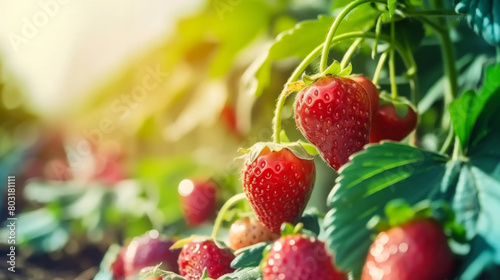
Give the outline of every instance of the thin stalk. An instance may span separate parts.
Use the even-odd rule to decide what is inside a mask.
[[[450,103],[457,97],[458,91],[458,83],[457,85],[458,76],[457,71],[455,67],[455,53],[452,42],[450,36],[447,22],[445,18],[438,18],[438,29],[435,25],[429,24],[437,33],[441,42],[441,51],[443,55],[444,75],[446,79],[444,112],[447,112]],[[463,154],[462,150],[460,146],[460,142],[456,138],[454,147],[453,156]],[[444,8],[444,4],[443,1],[437,0],[433,0],[432,3],[435,9],[439,10]],[[448,129],[452,129],[449,126]]]
[[[446,153],[450,146],[454,138],[455,134],[451,125],[448,129],[448,133],[444,143],[439,152],[439,153],[443,154]]]
[[[324,72],[326,70],[327,66],[328,54],[332,41],[334,37],[335,33],[343,19],[353,10],[360,5],[371,2],[386,3],[386,1],[378,0],[357,0],[352,2],[344,8],[340,14],[336,17],[328,33],[323,47],[320,65],[320,72]]]
[[[215,240],[217,239],[217,236],[223,220],[224,214],[234,205],[240,201],[246,199],[246,196],[243,192],[232,197],[228,200],[226,202],[222,207],[218,214],[216,219],[214,225],[211,236],[212,239]]]
[[[365,39],[361,38],[357,38],[359,39],[356,39],[346,52],[340,64],[341,68],[342,69],[344,69],[346,67],[355,51],[362,42]]]
[[[379,78],[384,65],[386,61],[388,56],[388,52],[386,50],[380,57],[376,68],[374,73],[372,81],[375,84],[373,85],[378,85]]]
[[[295,69],[287,81],[282,91],[279,96],[277,103],[273,120],[273,140],[276,144],[281,142],[280,136],[281,128],[282,110],[284,106],[287,97],[289,96],[290,92],[288,88],[289,84],[298,80],[302,73],[307,67],[317,56],[321,50],[324,44],[321,44],[312,51]]]
[[[460,140],[457,135],[456,137],[455,135],[455,140],[453,153],[452,158],[454,159],[458,159],[462,157],[463,155],[462,147],[461,146]]]
[[[391,97],[396,100],[398,96],[396,79],[395,68],[395,55],[394,46],[393,48],[395,41],[395,24],[392,20],[391,25],[391,45],[389,53],[389,70],[391,86]]]

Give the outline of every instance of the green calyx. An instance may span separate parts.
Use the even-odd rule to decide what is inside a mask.
[[[345,67],[341,66],[340,62],[339,62],[335,60],[326,70],[320,73],[311,76],[304,74],[303,73],[302,80],[305,84],[305,85],[309,85],[313,83],[317,80],[322,77],[329,76],[345,77],[350,75],[352,71],[352,64],[350,63]]]
[[[216,280],[214,279],[209,277],[208,275],[207,268],[204,268],[203,273],[200,279],[201,280]]]
[[[213,238],[206,236],[194,235],[192,235],[189,237],[181,239],[176,242],[169,248],[170,250],[183,248],[184,246],[192,242],[202,242],[210,240],[213,240],[216,245],[220,248],[225,248],[226,246],[220,241],[214,240]]]
[[[389,94],[383,91],[380,95],[380,101],[379,106],[380,106],[388,104],[393,104],[396,111],[397,116],[401,119],[405,118],[408,113],[410,107],[413,111],[417,112],[417,109],[407,98],[398,96],[397,98],[394,98]]]
[[[455,215],[448,203],[445,201],[435,201],[425,200],[411,206],[403,199],[395,199],[388,202],[385,207],[385,218],[379,216],[375,216],[370,219],[367,224],[367,228],[379,232],[385,231],[391,228],[400,226],[407,223],[415,220],[430,219],[434,220],[442,226],[446,235],[459,242],[464,242],[466,241],[464,228],[455,222]]]
[[[297,225],[293,226],[292,224],[288,223],[283,223],[281,226],[281,236],[284,237],[288,235],[292,235],[297,234],[302,232],[304,226],[303,223],[298,223]]]
[[[141,270],[139,274],[141,280],[142,279],[149,279],[156,278],[154,279],[161,277],[162,279],[179,280],[184,280],[186,279],[177,274],[170,271],[167,271],[160,269],[161,263],[155,266],[147,267],[146,267]]]
[[[297,157],[301,159],[310,160],[314,159],[314,155],[318,154],[314,147],[312,145],[298,141],[298,142],[285,143],[263,142],[259,142],[255,144],[249,149],[239,149],[240,152],[246,153],[249,160],[251,162],[255,161],[261,153],[266,147],[272,152],[278,152],[285,148],[289,150]]]

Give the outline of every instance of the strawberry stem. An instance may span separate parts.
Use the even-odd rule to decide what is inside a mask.
[[[441,51],[443,55],[444,75],[446,79],[444,111],[448,111],[449,104],[454,101],[458,93],[458,75],[455,66],[455,53],[449,32],[447,19],[442,17],[434,21],[424,17],[416,17],[422,22],[430,27],[435,31],[439,38],[441,43]],[[455,138],[455,142],[453,156],[457,157],[463,154],[459,142]],[[436,10],[442,10],[445,4],[441,1],[433,0],[432,4]],[[451,143],[451,137],[449,133],[440,151],[446,151]],[[449,121],[447,123],[448,128],[444,123],[443,125],[444,129],[453,130]]]
[[[225,204],[222,206],[220,211],[219,212],[215,221],[211,236],[211,239],[216,240],[217,240],[217,236],[223,220],[223,218],[225,214],[232,206],[241,201],[245,199],[246,199],[246,195],[243,193],[241,193],[234,196],[227,200]]]
[[[286,99],[292,92],[289,88],[290,84],[298,80],[309,64],[316,58],[319,53],[321,49],[323,44],[321,44],[312,51],[295,69],[287,81],[278,99],[273,121],[273,141],[276,143],[281,143],[280,135],[281,131],[282,112]]]
[[[362,42],[365,39],[363,38],[357,38],[349,48],[344,55],[340,64],[341,69],[345,69],[355,51]]]
[[[376,2],[386,4],[388,1],[378,0],[357,0],[352,2],[344,8],[340,14],[336,17],[333,23],[330,28],[323,46],[322,54],[320,64],[320,72],[324,72],[327,67],[328,53],[334,37],[335,33],[343,19],[353,10],[360,5],[371,2],[376,4]]]
[[[386,50],[380,57],[376,68],[374,72],[373,78],[372,81],[374,85],[378,86],[378,83],[381,72],[386,61],[388,56],[388,52]]]
[[[391,21],[391,43],[389,55],[389,71],[391,86],[391,95],[394,100],[396,100],[398,96],[396,79],[395,68],[395,53],[393,45],[394,45],[395,41],[395,25],[394,21]]]

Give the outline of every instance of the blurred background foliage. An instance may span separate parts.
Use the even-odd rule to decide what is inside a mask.
[[[24,248],[23,254],[61,251],[74,255],[89,244],[97,245],[103,253],[110,243],[121,243],[152,228],[171,234],[190,234],[182,219],[177,186],[184,178],[213,178],[221,185],[220,202],[240,191],[238,149],[271,139],[271,121],[276,100],[286,79],[300,59],[321,43],[338,9],[350,1],[296,0],[208,0],[204,1],[187,1],[191,9],[178,19],[167,21],[170,29],[137,51],[130,53],[119,66],[85,88],[82,98],[55,100],[60,109],[48,112],[33,107],[29,88],[23,84],[26,78],[3,61],[13,52],[4,49],[0,54],[0,174],[3,179],[8,175],[17,175],[17,213],[19,217],[18,237]],[[415,42],[414,55],[418,65],[420,98],[418,106],[421,115],[419,131],[421,146],[434,151],[445,138],[439,130],[443,108],[443,70],[439,46],[431,30],[425,29]],[[495,57],[495,50],[470,31],[463,20],[455,20],[458,32],[453,32],[461,92],[464,88],[477,88],[481,80],[484,66]],[[325,199],[335,180],[335,172],[317,159],[318,177],[310,204],[324,212],[326,205]],[[353,59],[353,72],[371,77],[378,61],[370,58],[372,42],[367,40]],[[353,13],[337,33],[373,29],[373,9],[365,4],[365,12]],[[291,139],[301,138],[293,120],[291,106],[287,106],[283,114],[285,128]],[[331,55],[339,61],[352,40],[337,45]],[[409,24],[402,32],[417,34],[423,27]],[[387,73],[383,72],[380,82],[382,89],[390,88]],[[410,96],[405,80],[400,75],[402,95]],[[80,57],[78,61],[99,61],[99,57]],[[398,60],[398,73],[403,73],[403,64]],[[7,217],[2,203],[2,220]],[[141,20],[148,21],[148,13],[142,15]],[[94,48],[113,48],[106,45],[98,45]],[[2,179],[2,194],[7,180]],[[142,13],[131,9],[124,13]],[[199,231],[207,230],[208,225],[200,227]],[[7,33],[2,35],[4,41],[9,38]],[[59,97],[70,93],[60,91]]]

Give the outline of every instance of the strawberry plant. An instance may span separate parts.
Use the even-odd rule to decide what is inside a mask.
[[[165,68],[173,73],[166,84],[174,97],[164,97],[166,117],[142,116],[142,127],[137,129],[141,137],[148,126],[154,127],[169,119],[176,123],[163,129],[164,139],[181,142],[178,147],[188,151],[167,163],[142,158],[134,175],[144,181],[133,186],[113,179],[116,189],[96,188],[79,196],[70,189],[63,192],[32,183],[30,200],[48,204],[47,209],[35,210],[20,217],[20,226],[49,214],[52,220],[33,225],[19,235],[36,249],[49,252],[62,248],[70,237],[70,227],[87,228],[86,234],[99,240],[116,225],[125,230],[128,239],[152,227],[168,237],[135,239],[126,246],[111,246],[101,265],[97,280],[137,277],[138,272],[145,279],[273,279],[296,280],[323,279],[455,279],[459,280],[500,278],[500,191],[500,5],[497,1],[445,0],[225,1],[209,1],[204,11],[181,20],[173,41],[162,58]],[[206,158],[202,168],[184,158],[185,154]],[[122,223],[123,216],[141,223],[135,230]],[[203,146],[217,146],[216,152],[195,149],[187,143]],[[209,118],[222,122],[220,130],[206,126]],[[187,105],[185,110],[178,110],[173,99]],[[237,142],[243,155],[234,161]],[[185,238],[171,248],[171,240]],[[204,180],[181,180],[187,178],[199,178],[202,173]],[[136,211],[122,210],[123,203]],[[122,238],[112,238],[113,242],[122,243]],[[223,207],[218,207],[217,200],[224,200]],[[152,182],[156,188],[143,187]],[[194,134],[197,125],[204,128]]]

